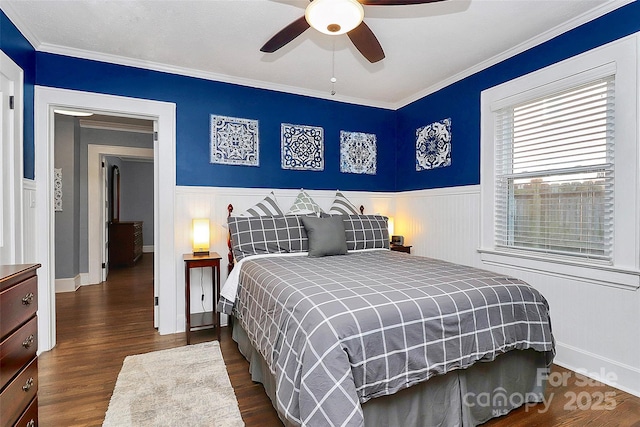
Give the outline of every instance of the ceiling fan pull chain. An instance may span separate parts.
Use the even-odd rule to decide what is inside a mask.
[[[335,88],[335,83],[337,80],[335,76],[335,40],[333,40],[332,49],[332,77],[330,78],[331,84],[331,93],[332,97],[336,93]]]

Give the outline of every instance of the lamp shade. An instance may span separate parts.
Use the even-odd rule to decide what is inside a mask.
[[[209,254],[210,242],[209,218],[201,218],[199,219],[193,219],[192,223],[193,245],[193,254],[196,255]]]
[[[361,4],[356,0],[313,0],[307,7],[305,13],[305,17],[310,26],[325,34],[334,35],[344,34],[359,26],[364,17],[364,10]]]
[[[388,226],[389,236],[395,235],[394,234],[394,218],[392,217],[388,217]]]

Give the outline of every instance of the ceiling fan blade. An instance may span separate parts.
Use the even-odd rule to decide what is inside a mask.
[[[348,36],[355,46],[369,62],[374,63],[382,60],[385,56],[384,52],[378,40],[370,28],[363,21],[359,26],[347,33]]]
[[[369,6],[374,6],[378,5],[382,6],[405,5],[423,4],[443,1],[447,0],[358,0],[361,4]]]
[[[272,53],[286,45],[301,34],[310,27],[304,16],[294,21],[277,33],[269,40],[263,46],[260,51],[268,53]]]

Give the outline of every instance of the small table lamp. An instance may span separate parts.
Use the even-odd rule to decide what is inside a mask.
[[[193,219],[192,223],[193,241],[193,255],[208,255],[210,246],[210,232],[209,227],[210,223],[208,218],[201,218],[199,219]]]

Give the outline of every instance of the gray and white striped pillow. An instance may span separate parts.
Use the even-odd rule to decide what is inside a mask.
[[[283,216],[284,213],[278,204],[273,191],[272,191],[260,202],[256,204],[238,216],[245,217],[273,216]]]
[[[331,215],[358,215],[360,214],[355,206],[339,191],[337,191],[332,205],[328,213]]]

